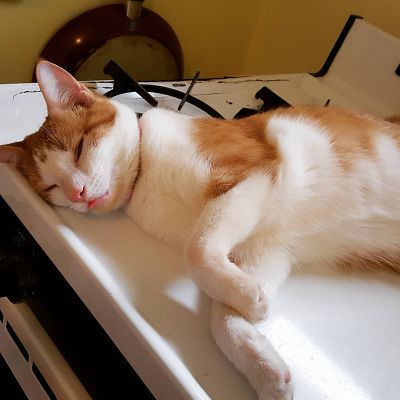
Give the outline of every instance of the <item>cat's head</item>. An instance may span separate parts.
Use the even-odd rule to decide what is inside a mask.
[[[139,129],[136,114],[127,107],[93,93],[60,67],[46,61],[42,61],[37,64],[36,73],[39,85],[47,105],[48,115],[43,124],[37,132],[28,136],[22,141],[0,146],[0,162],[16,165],[36,191],[51,204],[68,207],[81,212],[91,211],[98,212],[106,212],[118,208],[128,200],[139,168]]]

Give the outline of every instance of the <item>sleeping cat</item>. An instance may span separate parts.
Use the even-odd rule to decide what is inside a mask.
[[[48,116],[39,131],[27,137],[21,142],[0,146],[0,161],[17,165],[34,189],[49,203],[83,212],[105,213],[121,207],[147,232],[185,252],[188,270],[198,286],[213,299],[211,330],[220,349],[249,380],[261,399],[290,399],[292,395],[289,372],[281,358],[254,324],[267,316],[269,301],[293,269],[307,270],[389,267],[396,270],[400,248],[400,126],[364,114],[332,108],[306,107],[279,109],[240,120],[227,121],[187,116],[163,109],[151,109],[138,120],[135,113],[125,106],[92,93],[60,67],[42,60],[37,67],[37,78],[48,108]]]

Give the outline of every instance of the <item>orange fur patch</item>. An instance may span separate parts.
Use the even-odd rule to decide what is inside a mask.
[[[360,252],[353,253],[337,261],[336,266],[339,271],[368,271],[375,272],[380,270],[387,271],[400,272],[400,253],[398,250],[392,253],[387,251],[379,250],[366,252]]]
[[[88,146],[92,146],[96,144],[97,140],[102,137],[113,123],[116,116],[116,110],[109,101],[96,95],[96,100],[88,106],[84,107],[78,106],[71,108],[59,113],[50,115],[40,129],[46,137],[47,147],[67,151],[74,151],[83,136]]]
[[[258,171],[264,172],[270,176],[272,180],[275,178],[279,162],[279,155],[275,145],[266,138],[266,128],[267,114],[259,114],[248,118],[237,120],[222,120],[207,118],[199,118],[194,120],[195,128],[194,139],[201,154],[212,164],[211,179],[205,196],[209,198],[213,198],[226,192],[242,181],[253,172]]]

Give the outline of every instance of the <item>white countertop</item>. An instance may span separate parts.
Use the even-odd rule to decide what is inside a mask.
[[[214,343],[208,326],[210,307],[209,299],[201,293],[186,274],[182,257],[145,234],[121,211],[103,216],[82,215],[65,209],[53,208],[40,199],[13,168],[0,165],[0,193],[16,213],[150,389],[158,399],[183,399],[248,400],[257,398],[247,382],[222,355]],[[327,277],[293,276],[283,287],[272,306],[269,320],[263,325],[263,329],[289,366],[294,384],[296,400],[394,400],[400,398],[400,382],[397,377],[400,366],[400,277],[393,274],[379,276],[361,275]],[[0,143],[15,141],[36,130],[46,114],[44,103],[35,84],[0,85]],[[241,107],[258,104],[253,98],[256,91],[264,85],[289,85],[292,91],[292,82],[309,78],[305,74],[207,81],[195,85],[194,95],[214,106],[226,117],[232,117]],[[143,112],[143,102],[131,94],[119,99]],[[109,82],[98,83],[99,91],[112,87]],[[196,113],[189,106],[185,112]]]

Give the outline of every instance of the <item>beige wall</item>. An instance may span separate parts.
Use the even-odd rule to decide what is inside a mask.
[[[42,48],[48,39],[64,24],[73,17],[85,11],[100,5],[109,4],[110,0],[0,0],[0,52],[1,56],[0,69],[0,82],[30,82],[35,62]]]
[[[319,70],[348,18],[350,14],[360,15],[366,20],[376,26],[400,38],[400,2],[396,0],[292,0],[261,0],[262,5],[259,11],[256,27],[253,31],[253,39],[248,49],[246,60],[242,70],[247,73],[302,72],[313,72]]]
[[[315,71],[321,66],[347,18],[352,13],[358,14],[377,26],[395,35],[400,37],[400,2],[393,0],[336,0],[329,1],[317,0],[249,0],[245,1],[219,0],[145,0],[145,6],[157,12],[171,24],[180,38],[185,56],[185,76],[192,76],[196,70],[200,68],[202,77],[258,73],[295,72]],[[74,16],[99,5],[112,3],[112,0],[0,0],[0,52],[1,56],[0,71],[0,83],[30,81],[35,60],[47,39],[62,25]]]

